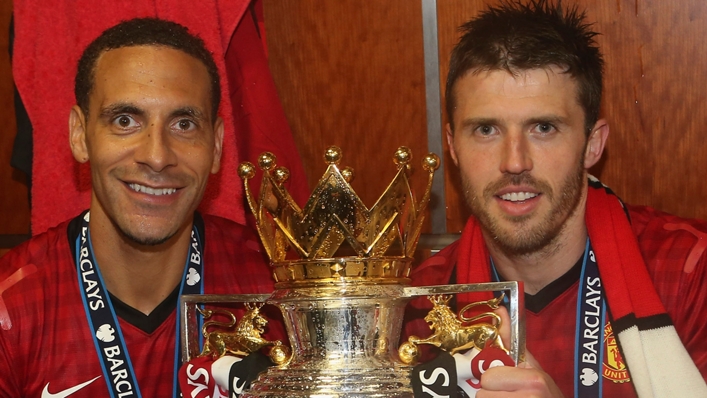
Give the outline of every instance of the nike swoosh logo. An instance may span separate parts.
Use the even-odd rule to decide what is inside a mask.
[[[48,389],[49,387],[49,382],[45,387],[42,393],[41,398],[64,398],[76,392],[92,383],[94,381],[102,376],[97,376],[96,378],[57,393],[49,393]]]

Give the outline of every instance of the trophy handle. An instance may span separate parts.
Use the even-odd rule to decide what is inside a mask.
[[[418,287],[406,287],[403,292],[409,297],[428,296],[434,307],[430,312],[428,316],[437,328],[430,337],[423,339],[416,336],[410,336],[409,340],[401,345],[399,351],[401,361],[408,364],[413,362],[418,352],[416,344],[432,344],[452,354],[474,347],[484,348],[488,340],[492,345],[506,350],[516,365],[525,361],[525,317],[523,287],[522,281],[463,284]],[[500,291],[509,296],[509,309],[511,332],[511,342],[509,347],[504,347],[498,335],[498,326],[500,326],[500,318],[492,312],[483,313],[473,318],[467,318],[462,315],[470,306],[486,305],[495,310],[504,296],[483,302],[469,304],[460,311],[459,318],[446,305],[452,294],[487,291]],[[488,318],[492,321],[462,327],[462,321],[467,322],[477,320],[482,318]]]
[[[229,352],[247,354],[266,345],[272,345],[276,347],[284,347],[281,342],[277,341],[270,342],[262,338],[256,328],[251,327],[248,323],[252,323],[254,319],[258,317],[259,310],[270,296],[269,294],[247,294],[245,295],[181,295],[180,300],[180,335],[182,351],[182,363],[186,362],[201,354],[214,356],[215,359]],[[207,328],[212,325],[223,326],[235,326],[233,325],[221,325],[210,320],[200,326],[200,313],[204,320],[209,318],[213,311],[199,308],[200,304],[232,304],[234,303],[244,303],[247,311],[241,319],[233,332],[223,331],[208,332]],[[199,348],[204,338],[204,353]],[[278,360],[283,360],[281,353],[277,351]],[[235,316],[229,313],[235,325]],[[216,310],[220,312],[228,312],[224,310]]]

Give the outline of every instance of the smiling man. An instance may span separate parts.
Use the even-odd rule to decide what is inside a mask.
[[[462,36],[452,54],[446,92],[448,118],[447,137],[452,160],[459,167],[464,195],[472,214],[459,240],[413,271],[413,282],[418,285],[516,280],[525,282],[528,360],[517,367],[492,368],[483,375],[477,397],[514,396],[562,397],[707,396],[707,332],[701,319],[707,311],[707,261],[704,254],[707,222],[686,220],[645,207],[624,205],[614,193],[587,173],[600,160],[609,132],[608,121],[599,118],[603,60],[582,12],[543,0],[532,0],[528,3],[505,1],[462,26]],[[426,327],[418,320],[407,324],[407,333],[421,335]]]
[[[210,293],[218,294],[265,293],[272,291],[273,281],[255,235],[244,227],[220,218],[196,213],[210,174],[219,171],[224,125],[217,113],[220,99],[220,79],[213,59],[201,40],[176,23],[150,18],[127,21],[107,30],[87,47],[79,62],[75,85],[76,105],[71,109],[69,123],[71,151],[78,162],[90,162],[93,193],[89,210],[35,238],[2,257],[0,265],[0,397],[133,396],[160,397],[178,395],[175,376],[181,352],[176,335],[179,316],[176,307],[179,294]]]

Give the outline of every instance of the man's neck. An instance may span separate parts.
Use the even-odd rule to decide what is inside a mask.
[[[117,230],[110,220],[96,217],[91,213],[90,230],[95,258],[108,291],[127,305],[147,315],[151,313],[161,302],[165,300],[181,281],[190,244],[191,225],[184,227],[168,240],[160,245],[146,246],[136,244]]]
[[[586,195],[574,213],[569,218],[563,229],[553,241],[541,250],[525,255],[509,255],[493,243],[494,239],[484,232],[484,239],[486,243],[491,257],[498,272],[507,280],[516,280],[524,282],[525,293],[534,294],[569,271],[585,251],[587,235],[584,219],[586,202]]]

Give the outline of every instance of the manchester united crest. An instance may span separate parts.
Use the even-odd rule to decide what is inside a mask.
[[[602,373],[605,378],[617,383],[622,383],[630,381],[629,374],[621,354],[610,324],[608,321],[604,329],[604,352],[603,369]]]

